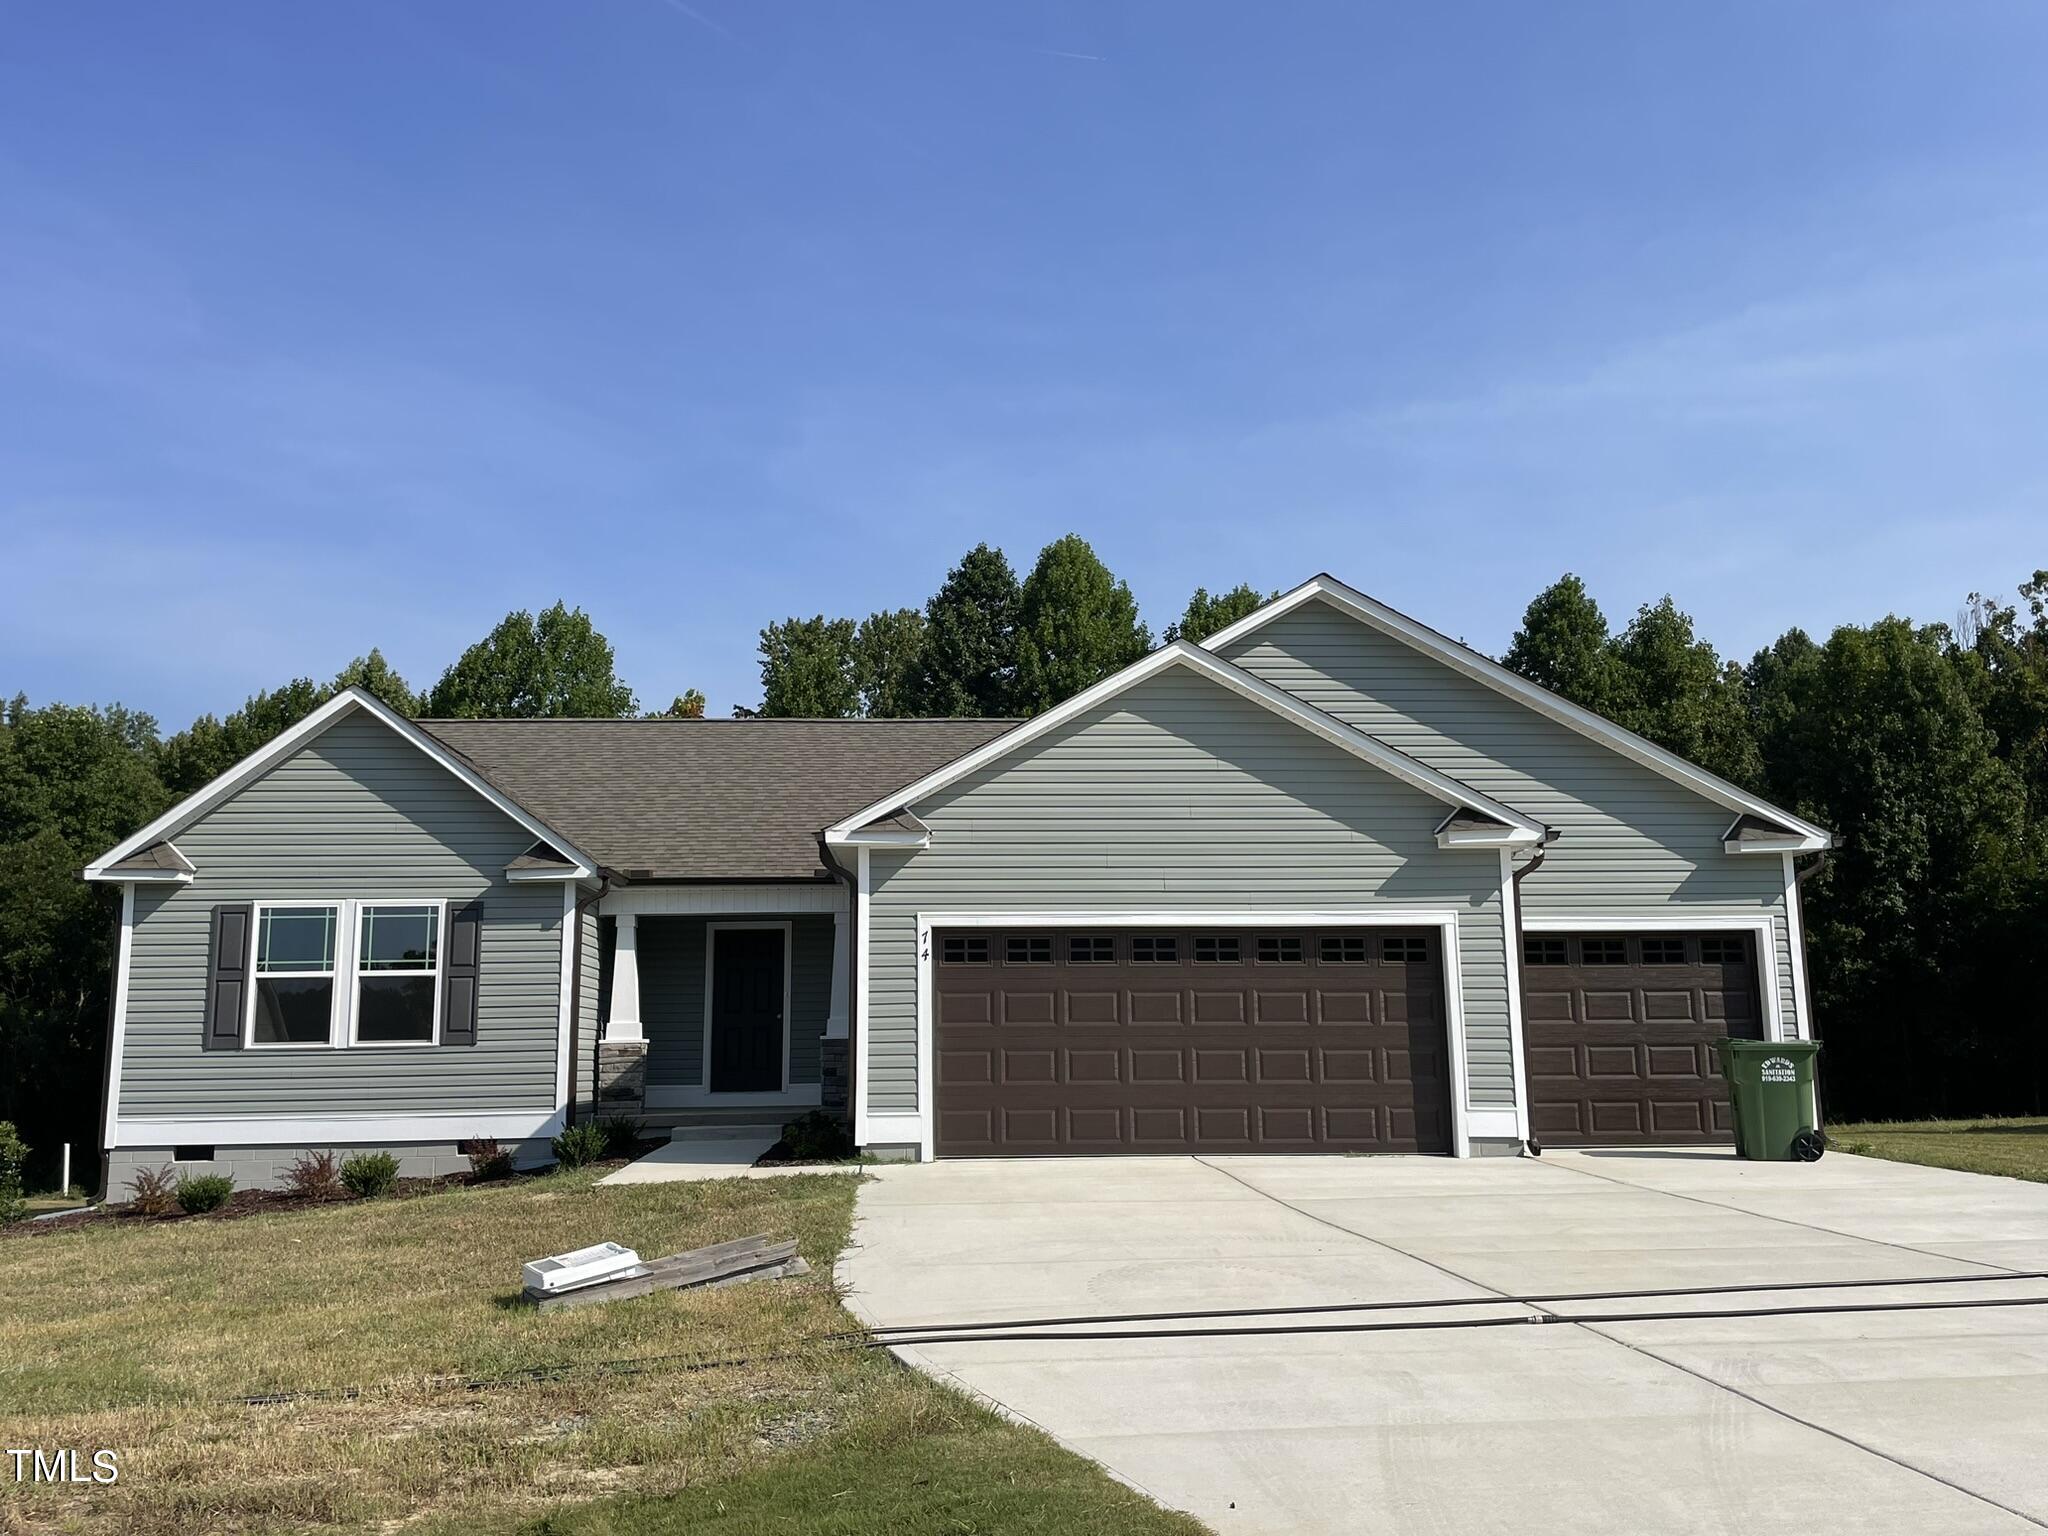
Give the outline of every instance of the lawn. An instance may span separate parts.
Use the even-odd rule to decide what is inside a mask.
[[[823,1337],[852,1325],[830,1287],[832,1260],[847,1239],[856,1180],[841,1175],[598,1189],[588,1172],[399,1199],[239,1218],[114,1225],[0,1240],[0,1445],[120,1450],[121,1478],[113,1487],[31,1487],[0,1477],[0,1532],[204,1532],[649,1533],[885,1532],[1200,1533],[1041,1436],[1003,1421],[875,1351],[836,1348]],[[540,1315],[517,1301],[519,1261],[607,1238],[660,1254],[760,1232],[798,1237],[812,1276]],[[240,1401],[254,1394],[299,1394],[265,1406]]]
[[[2048,1182],[2048,1118],[1989,1118],[1973,1120],[1950,1120],[1829,1125],[1829,1144],[1842,1151],[1958,1170]]]

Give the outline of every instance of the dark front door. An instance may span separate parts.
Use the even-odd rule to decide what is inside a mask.
[[[715,1092],[779,1092],[783,1087],[785,962],[783,929],[714,929],[709,1088]]]
[[[1525,1040],[1532,1134],[1544,1145],[1616,1145],[1728,1141],[1732,1132],[1727,1084],[1720,1074],[1712,1042],[1722,1036],[1761,1040],[1764,1030],[1753,943],[1747,932],[1528,934],[1524,944]]]
[[[1446,1152],[1452,1148],[1449,1079],[1438,933],[1434,929],[944,929],[935,936],[937,1151],[941,1156],[1223,1152]]]

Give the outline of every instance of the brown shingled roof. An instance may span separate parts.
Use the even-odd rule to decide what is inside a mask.
[[[606,866],[644,880],[825,879],[816,840],[824,827],[993,739],[1016,723],[1008,720],[663,720],[420,720],[419,726],[459,754],[495,786]]]

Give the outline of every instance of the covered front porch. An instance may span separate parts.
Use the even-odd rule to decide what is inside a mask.
[[[609,892],[599,902],[601,956],[597,1080],[597,1113],[630,1115],[655,1129],[776,1126],[812,1107],[844,1114],[848,1099],[849,934],[847,888],[836,881],[769,884],[628,886]]]

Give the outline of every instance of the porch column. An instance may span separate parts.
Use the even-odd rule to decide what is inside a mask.
[[[609,1013],[604,1032],[605,1042],[614,1044],[640,1042],[645,1039],[641,1021],[641,1001],[637,957],[637,915],[621,912],[615,917],[616,935]]]
[[[833,913],[833,944],[829,1003],[824,1039],[845,1040],[849,1037],[850,991],[849,952],[846,913],[836,909]]]

